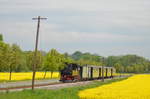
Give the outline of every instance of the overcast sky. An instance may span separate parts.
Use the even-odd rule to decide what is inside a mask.
[[[72,53],[78,50],[83,52],[87,52],[96,53],[103,56],[117,55],[134,54],[140,55],[150,59],[150,52],[149,54],[150,48],[150,0],[0,0],[0,33],[2,33],[4,37],[5,42],[10,43],[15,43],[19,45],[23,50],[34,50],[36,28],[37,24],[37,21],[31,19],[40,15],[49,19],[41,21],[40,36],[40,42],[39,49],[47,51],[52,48],[56,48],[60,52],[67,52]]]

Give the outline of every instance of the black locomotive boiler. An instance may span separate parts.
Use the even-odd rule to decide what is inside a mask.
[[[77,64],[67,64],[65,68],[59,72],[61,72],[61,74],[60,81],[64,82],[77,81],[86,80],[101,79],[102,77],[102,70],[103,68],[103,72],[104,78],[109,78],[113,77],[115,72],[115,68],[114,67],[110,67],[104,66],[102,69],[102,66],[97,66],[89,65],[81,66]]]

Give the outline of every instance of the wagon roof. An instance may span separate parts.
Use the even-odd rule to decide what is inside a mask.
[[[97,68],[102,68],[102,66],[98,66],[90,65],[84,65],[84,66]],[[103,66],[105,67],[103,68],[115,68],[113,67]]]

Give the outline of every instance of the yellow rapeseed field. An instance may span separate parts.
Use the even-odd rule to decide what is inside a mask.
[[[32,72],[21,72],[17,73],[12,73],[12,80],[28,80],[32,79]],[[0,72],[0,80],[9,80],[9,73],[6,73]],[[42,79],[44,76],[44,72],[36,72],[36,79]],[[52,78],[58,78],[59,77],[59,73],[58,72],[54,72]],[[46,78],[51,78],[51,72],[47,72],[45,79]]]
[[[116,82],[109,84],[101,86],[96,88],[84,90],[79,92],[79,94],[80,98],[85,99],[150,99],[150,75],[148,74],[140,74],[142,75],[138,74],[140,75],[135,75],[125,80]]]

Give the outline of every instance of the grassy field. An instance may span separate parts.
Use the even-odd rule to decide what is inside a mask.
[[[118,81],[125,79],[126,78],[121,78],[123,79],[118,79],[118,80],[116,79],[103,82],[95,81],[91,84],[89,85],[75,87],[67,88],[56,90],[36,90],[33,92],[30,90],[26,90],[19,92],[4,93],[0,93],[0,99],[79,99],[78,93],[79,91],[87,89],[96,87],[102,85],[107,84]]]
[[[142,75],[138,74],[140,75],[135,75],[131,77],[128,78],[128,79],[118,82],[116,82],[102,86],[97,87],[95,88],[84,90],[79,92],[79,95],[81,99],[150,99],[150,75],[146,74],[140,74]]]
[[[18,73],[12,73],[12,81],[28,80],[31,80],[32,78],[32,72],[20,72]],[[3,81],[8,81],[9,79],[9,73],[0,72],[0,79],[1,83]],[[36,72],[36,79],[43,79],[44,75],[44,72]],[[58,72],[54,72],[52,78],[59,78],[59,73]],[[47,72],[46,75],[45,79],[46,77],[46,79],[51,78],[51,72]]]

